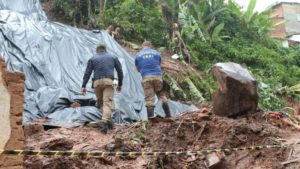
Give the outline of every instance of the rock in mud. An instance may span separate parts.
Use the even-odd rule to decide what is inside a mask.
[[[216,169],[221,167],[221,164],[222,160],[221,155],[219,155],[216,153],[211,153],[213,154],[208,154],[206,158],[208,163],[208,168],[212,169]]]
[[[49,142],[47,142],[41,145],[41,149],[53,150],[58,151],[65,151],[70,150],[72,149],[74,145],[73,141],[65,138],[59,138],[52,140]]]
[[[44,131],[44,129],[42,125],[38,124],[31,124],[27,125],[24,125],[24,133],[25,137],[29,137],[37,133],[39,133],[43,131]]]

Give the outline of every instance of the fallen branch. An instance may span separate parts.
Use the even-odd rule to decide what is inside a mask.
[[[170,70],[177,71],[177,73],[180,68],[176,67],[172,66],[174,67],[163,65],[162,64],[162,68],[165,70]]]
[[[289,116],[285,116],[285,114],[281,112],[268,112],[267,114],[270,120],[271,119],[272,119],[274,124],[274,122],[276,123],[280,123],[282,125],[291,126],[295,128],[296,130],[300,131],[300,125],[294,123],[292,119],[293,118]]]
[[[184,120],[185,119],[182,119],[178,127],[175,132],[175,134],[178,134],[178,132]]]
[[[207,123],[203,124],[201,129],[200,130],[200,131],[196,137],[195,142],[194,140],[193,146],[193,148],[198,140],[199,140],[203,133],[207,124],[205,124]]]
[[[287,141],[285,139],[281,139],[272,137],[268,137],[267,139],[271,139],[270,140],[275,142],[277,144],[283,144],[283,142]]]
[[[299,131],[300,131],[300,126],[296,124],[294,124],[291,120],[287,118],[283,118],[282,120],[284,124],[285,124],[289,125],[293,127]]]
[[[286,161],[281,163],[282,165],[286,165],[292,163],[296,163],[297,161],[297,164],[300,160],[300,158],[296,158],[296,159]]]

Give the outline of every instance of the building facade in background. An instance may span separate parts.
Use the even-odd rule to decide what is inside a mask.
[[[271,37],[283,39],[284,40],[283,45],[287,47],[291,45],[300,43],[300,3],[294,2],[279,2],[272,6],[272,14],[275,18],[274,23],[275,24],[279,23],[283,21],[287,22],[281,26],[278,27],[270,33]]]

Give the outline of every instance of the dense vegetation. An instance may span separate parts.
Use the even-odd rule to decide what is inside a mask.
[[[210,91],[208,86],[215,86],[211,76],[206,73],[211,66],[217,62],[222,62],[231,61],[247,65],[259,82],[260,91],[260,107],[267,109],[278,110],[284,106],[284,102],[278,96],[278,89],[281,89],[279,93],[284,93],[294,97],[299,97],[299,87],[289,88],[284,86],[293,86],[300,83],[300,47],[284,48],[279,41],[269,38],[269,32],[276,26],[272,25],[272,19],[270,16],[270,9],[260,13],[254,11],[256,0],[251,0],[247,10],[243,11],[237,4],[231,1],[225,4],[225,0],[108,0],[55,0],[51,2],[53,7],[52,11],[58,15],[64,15],[65,20],[77,26],[87,25],[91,28],[100,28],[104,29],[109,25],[119,26],[127,41],[139,43],[144,40],[149,40],[153,42],[157,48],[164,47],[180,55],[184,62],[188,62],[190,56],[193,63],[198,70],[203,71],[201,80],[192,74],[188,74],[189,78],[188,83],[192,82],[202,93],[206,100],[210,99]],[[178,29],[174,27],[174,23],[178,23]],[[178,30],[179,35],[173,34]]]

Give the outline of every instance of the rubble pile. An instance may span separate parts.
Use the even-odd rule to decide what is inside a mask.
[[[207,150],[223,148],[232,148],[258,146],[263,145],[287,144],[300,140],[293,128],[286,125],[279,127],[267,122],[268,116],[263,112],[253,112],[235,119],[213,115],[211,107],[203,107],[196,111],[182,113],[176,118],[165,119],[157,118],[147,122],[140,122],[134,123],[128,126],[119,125],[107,135],[102,135],[97,128],[90,128],[86,127],[69,129],[63,128],[46,130],[42,130],[27,137],[26,140],[26,149],[57,150],[94,151],[102,151],[115,152],[122,151],[126,152],[137,151],[180,151]],[[288,167],[292,168],[299,165],[298,161],[289,163],[288,161],[300,155],[300,145],[295,145],[294,147],[248,151],[225,152],[211,153],[205,155],[173,156],[105,157],[96,158],[92,157],[26,157],[25,164],[25,168],[57,168],[57,166],[65,168],[230,168],[283,168]]]

